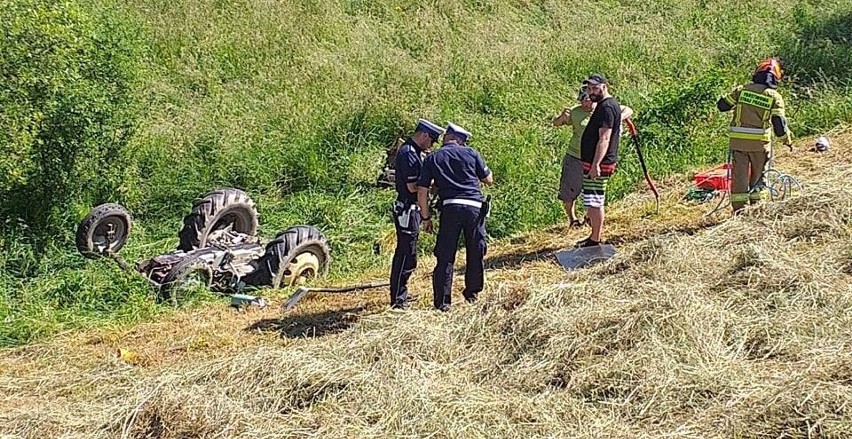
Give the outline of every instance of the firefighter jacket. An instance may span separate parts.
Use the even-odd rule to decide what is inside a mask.
[[[750,152],[769,151],[774,127],[776,136],[791,140],[791,134],[786,123],[785,108],[783,99],[778,91],[765,85],[756,83],[750,83],[746,85],[737,87],[720,99],[733,110],[733,115],[729,130],[730,148],[735,151]]]

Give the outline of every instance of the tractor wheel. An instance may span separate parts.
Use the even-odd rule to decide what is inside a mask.
[[[85,217],[78,227],[76,234],[76,247],[83,256],[91,258],[96,258],[109,252],[116,253],[124,246],[128,239],[132,222],[130,214],[123,206],[117,204],[110,203],[97,206]]]
[[[257,276],[253,278],[256,283],[276,288],[293,285],[314,277],[326,275],[330,261],[330,248],[325,237],[315,227],[302,225],[290,228],[281,233],[267,245],[265,255],[259,260]]]
[[[193,204],[191,213],[184,218],[184,227],[179,233],[179,250],[188,251],[205,247],[211,232],[232,226],[232,231],[254,236],[258,227],[258,215],[255,204],[246,193],[238,189],[224,188],[209,193]]]
[[[202,288],[207,290],[212,286],[213,280],[213,268],[202,258],[203,254],[198,254],[183,260],[174,265],[170,272],[164,277],[163,282],[160,288],[160,298],[170,302],[173,306],[177,306],[179,301],[183,299],[189,294]]]

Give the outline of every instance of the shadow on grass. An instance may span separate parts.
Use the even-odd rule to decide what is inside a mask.
[[[655,236],[670,234],[691,236],[701,231],[709,229],[719,224],[715,222],[706,222],[708,223],[695,224],[691,224],[674,227],[666,228],[656,231],[649,235],[638,236],[629,234],[616,234],[611,236],[607,239],[605,239],[606,243],[616,245],[639,242]]]
[[[538,249],[504,254],[494,257],[485,259],[485,268],[489,270],[496,269],[507,269],[518,268],[527,263],[541,260],[550,259],[556,262],[555,253],[559,251],[569,249],[573,247],[574,242],[567,242],[563,246],[549,246]],[[653,235],[639,236],[628,234],[616,234],[604,239],[606,244],[619,245],[643,241],[657,235],[669,234],[686,235],[691,236],[703,230],[711,228],[719,223],[711,223],[702,224],[690,224],[677,227],[668,228],[654,232]],[[520,238],[516,241],[523,243],[526,241]]]
[[[325,336],[342,332],[353,326],[358,321],[365,311],[365,307],[360,306],[340,310],[328,311],[290,316],[279,319],[263,319],[245,328],[246,331],[279,332],[282,338],[299,338],[303,337],[312,338]]]
[[[498,269],[506,269],[517,268],[528,262],[536,261],[544,259],[554,259],[553,253],[571,245],[557,247],[557,246],[546,247],[536,250],[504,254],[490,258],[486,258],[485,267],[487,270]]]

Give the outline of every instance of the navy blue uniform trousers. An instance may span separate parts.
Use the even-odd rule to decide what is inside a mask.
[[[433,274],[433,292],[434,306],[438,308],[451,304],[451,297],[453,277],[453,270],[459,238],[463,233],[466,251],[465,287],[462,294],[466,299],[473,298],[484,288],[484,259],[487,249],[485,237],[486,233],[484,220],[480,219],[480,208],[472,206],[455,204],[442,205],[438,235],[434,253],[437,259],[437,264]]]
[[[393,219],[395,225],[397,242],[393,258],[390,279],[390,302],[391,306],[404,304],[408,298],[408,290],[407,285],[410,277],[417,265],[417,248],[421,222],[421,217],[418,210],[408,210],[410,217],[408,226],[404,228],[400,226],[398,218],[395,215]]]

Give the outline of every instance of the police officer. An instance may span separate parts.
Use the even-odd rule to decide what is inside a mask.
[[[759,187],[763,180],[763,174],[766,166],[770,159],[772,135],[784,139],[784,144],[792,151],[792,137],[787,123],[783,98],[777,90],[778,83],[782,78],[782,70],[779,60],[770,58],[761,62],[755,70],[750,83],[737,87],[719,99],[717,105],[719,110],[725,112],[733,110],[733,115],[729,130],[729,142],[732,166],[731,201],[734,214],[741,210],[746,203],[757,203],[760,199]]]
[[[465,146],[471,134],[458,125],[449,122],[445,132],[442,147],[427,157],[423,164],[418,184],[418,199],[424,230],[431,233],[434,229],[428,207],[428,191],[433,182],[437,189],[441,207],[440,225],[434,252],[438,262],[433,273],[433,305],[440,311],[450,310],[454,264],[459,237],[463,232],[466,251],[465,287],[462,296],[470,303],[475,302],[484,285],[484,257],[487,249],[485,238],[485,215],[489,206],[483,206],[485,200],[480,189],[480,182],[490,185],[494,182],[491,172],[480,154],[472,148]]]
[[[420,176],[423,157],[444,131],[441,127],[425,119],[419,119],[414,133],[398,150],[395,160],[395,186],[398,197],[394,203],[393,214],[397,243],[393,258],[390,279],[390,306],[395,309],[403,309],[408,307],[408,303],[411,299],[408,294],[407,283],[417,264],[416,254],[420,228],[420,215],[417,211],[417,182]]]

